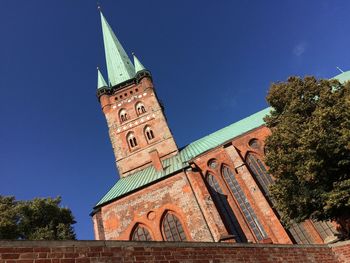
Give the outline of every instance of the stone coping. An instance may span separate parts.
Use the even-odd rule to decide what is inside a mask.
[[[52,241],[42,240],[38,241],[20,240],[0,240],[0,247],[69,247],[88,247],[86,246],[95,247],[162,247],[166,248],[170,247],[191,248],[216,248],[220,247],[245,248],[304,248],[321,248],[332,247],[345,246],[350,244],[350,240],[346,241],[339,242],[332,244],[309,244],[305,245],[289,244],[264,244],[242,243],[225,243],[203,242],[175,242],[153,241],[144,242],[140,241],[136,242],[130,241],[98,241],[90,240],[68,241]]]

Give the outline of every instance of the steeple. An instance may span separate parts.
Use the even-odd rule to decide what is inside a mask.
[[[138,59],[134,53],[133,54],[135,69],[135,71],[136,73],[142,70],[145,70],[145,68]]]
[[[116,85],[132,78],[135,76],[135,69],[125,51],[117,38],[103,15],[101,11],[100,11],[102,27],[104,43],[107,68],[108,74],[108,78],[112,86]]]
[[[108,88],[108,86],[104,78],[103,77],[103,76],[98,67],[97,68],[98,75],[97,82],[97,89],[104,88]]]

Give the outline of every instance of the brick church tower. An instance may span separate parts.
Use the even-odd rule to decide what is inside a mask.
[[[158,170],[162,169],[161,160],[176,154],[178,150],[164,115],[162,106],[157,97],[153,84],[151,74],[140,62],[134,54],[134,66],[101,12],[101,19],[109,83],[108,85],[98,69],[98,96],[107,121],[111,141],[115,156],[117,168],[121,177],[124,177],[131,173],[141,169],[152,163]]]
[[[267,108],[180,148],[176,144],[167,123],[162,106],[157,97],[150,72],[142,65],[135,55],[133,64],[101,12],[101,20],[108,76],[108,83],[98,68],[97,96],[107,121],[108,129],[120,177],[111,188],[94,207],[91,214],[94,225],[95,239],[103,240],[186,241],[221,242],[243,242],[284,244],[289,243],[308,244],[334,241],[336,232],[333,222],[319,222],[308,220],[291,226],[287,228],[282,225],[279,212],[273,209],[268,187],[274,183],[274,179],[264,162],[264,151],[265,139],[272,132],[265,126],[264,118],[272,109]],[[350,71],[335,77],[341,81],[350,80]]]

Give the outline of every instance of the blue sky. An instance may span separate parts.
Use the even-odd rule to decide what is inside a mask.
[[[164,104],[169,125],[179,146],[183,146],[199,138],[266,107],[265,98],[269,85],[273,82],[286,80],[289,75],[314,75],[321,78],[328,78],[338,74],[337,65],[344,70],[350,70],[349,54],[350,38],[348,33],[350,2],[337,0],[291,1],[160,1],[124,1],[100,0],[104,14],[129,55],[134,51],[145,66],[152,72],[158,95]],[[78,222],[75,227],[79,239],[93,239],[93,229],[89,213],[96,202],[105,194],[118,178],[105,120],[95,95],[96,83],[96,66],[100,66],[106,77],[106,72],[100,20],[95,1],[79,0],[40,1],[13,0],[1,2],[0,29],[0,87],[2,100],[0,104],[0,195],[14,195],[19,199],[30,199],[35,197],[62,196],[64,206],[71,208]]]

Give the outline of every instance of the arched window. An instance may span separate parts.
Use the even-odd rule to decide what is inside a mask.
[[[138,115],[145,113],[146,111],[145,107],[143,103],[140,102],[136,104],[136,110]]]
[[[245,195],[237,181],[234,174],[232,172],[227,166],[223,166],[222,169],[222,175],[227,183],[235,198],[248,223],[253,232],[257,239],[258,240],[262,240],[266,238],[267,238],[266,232],[263,228],[250,204],[247,199]]]
[[[128,134],[127,139],[128,143],[130,148],[133,148],[137,146],[138,145],[137,142],[135,135],[134,137],[134,132],[133,134],[132,132]]]
[[[228,233],[235,236],[236,242],[247,242],[243,232],[240,227],[235,215],[230,206],[227,200],[227,196],[223,192],[217,180],[213,175],[209,173],[206,177],[206,180],[209,186],[208,188],[214,202],[223,221],[227,229]]]
[[[167,212],[163,219],[162,226],[165,240],[168,241],[187,241],[186,236],[182,225],[178,218],[173,214],[173,213]]]
[[[120,110],[119,115],[121,123],[122,122],[126,122],[124,121],[128,120],[128,115],[126,110],[125,109],[121,109],[123,110]]]
[[[145,129],[145,134],[148,141],[152,140],[153,138],[154,140],[154,135],[153,130],[149,127],[151,126],[147,126]]]
[[[260,159],[256,158],[253,154],[249,153],[248,152],[246,159],[247,164],[254,176],[256,180],[261,187],[266,196],[269,196],[269,186],[274,183],[274,182],[270,174],[269,175],[265,167],[265,166]]]
[[[148,230],[144,227],[140,225],[137,225],[137,226],[134,230],[132,234],[131,239],[133,241],[152,241],[152,238]]]

